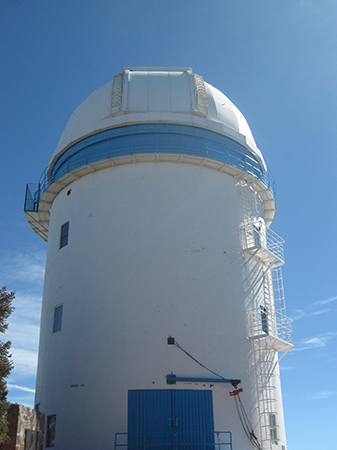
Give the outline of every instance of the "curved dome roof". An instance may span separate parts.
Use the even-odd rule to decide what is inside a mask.
[[[50,210],[53,202],[58,193],[74,181],[95,171],[123,164],[146,161],[158,161],[185,162],[211,168],[235,176],[243,177],[241,181],[249,183],[253,180],[254,190],[263,202],[266,225],[268,228],[273,219],[275,212],[274,185],[261,153],[257,147],[246,120],[238,109],[222,92],[205,82],[202,77],[193,73],[191,68],[161,68],[125,67],[123,72],[116,75],[113,80],[97,89],[74,111],[65,128],[48,166],[41,176],[36,190],[36,184],[27,187],[24,208],[32,228],[46,241],[48,237]]]
[[[52,157],[51,162],[72,145],[86,137],[113,128],[143,123],[170,123],[187,125],[207,129],[226,136],[243,145],[265,165],[262,155],[255,143],[253,136],[245,119],[241,113],[229,99],[220,91],[204,81],[201,76],[194,74],[191,68],[149,68],[125,67],[122,73],[116,75],[112,81],[100,87],[78,106],[70,118],[63,132],[57,147]]]

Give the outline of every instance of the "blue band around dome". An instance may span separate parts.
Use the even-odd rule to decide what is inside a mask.
[[[112,158],[134,155],[147,154],[179,154],[206,158],[231,165],[261,180],[274,196],[274,184],[269,172],[267,172],[263,163],[245,147],[225,136],[208,130],[190,126],[171,124],[140,124],[106,130],[86,138],[75,144],[62,153],[60,157],[50,164],[40,178],[38,200],[39,201],[46,190],[55,182],[68,173],[86,165]]]

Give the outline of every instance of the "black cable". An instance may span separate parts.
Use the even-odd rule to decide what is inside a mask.
[[[247,414],[242,403],[241,399],[238,394],[235,397],[235,402],[240,421],[242,425],[244,431],[247,437],[250,441],[258,450],[262,450],[262,448],[253,430],[251,425]]]
[[[245,423],[243,415],[242,410],[239,406],[237,398],[237,396],[235,396],[235,402],[236,406],[240,421],[242,425],[244,431],[248,439],[251,440],[249,428],[248,428],[246,423]]]
[[[250,436],[254,435],[255,436],[254,432],[252,431],[252,427],[250,423],[249,419],[243,405],[240,397],[238,395],[238,402],[240,406],[241,412],[242,410],[242,414],[245,424],[246,428],[249,432],[249,434]]]
[[[211,373],[222,379],[224,379],[226,378],[220,375],[208,368],[204,365],[201,363],[195,358],[185,350],[178,344],[176,340],[174,342],[175,347],[176,346],[188,356],[198,364],[202,367],[204,368]]]
[[[261,446],[253,430],[252,426],[249,421],[248,417],[243,405],[240,397],[238,397],[238,401],[240,405],[247,429],[247,431],[249,434],[249,438],[253,445],[260,450],[262,450]]]
[[[234,396],[237,410],[242,426],[247,437],[251,442],[258,450],[263,450],[253,430],[251,425],[247,414],[242,403],[241,399],[238,394]],[[199,365],[204,368],[211,373],[222,379],[226,379],[224,377],[213,371],[201,363],[195,358],[180,346],[175,339],[174,345],[182,351]]]

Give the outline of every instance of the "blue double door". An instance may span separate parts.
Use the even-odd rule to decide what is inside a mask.
[[[213,413],[212,391],[202,390],[130,390],[128,394],[128,450],[214,450],[214,436]]]

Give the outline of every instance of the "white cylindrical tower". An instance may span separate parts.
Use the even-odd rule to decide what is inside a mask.
[[[37,186],[27,185],[25,209],[30,226],[48,242],[36,390],[36,407],[46,415],[45,447],[61,450],[126,449],[134,450],[199,449],[249,450],[253,448],[282,450],[286,448],[278,361],[292,346],[291,323],[285,315],[282,280],[280,266],[284,263],[283,241],[269,229],[275,213],[273,187],[266,165],[243,116],[226,96],[193,73],[191,68],[124,68],[123,72],[89,96],[73,113],[46,170]]]

